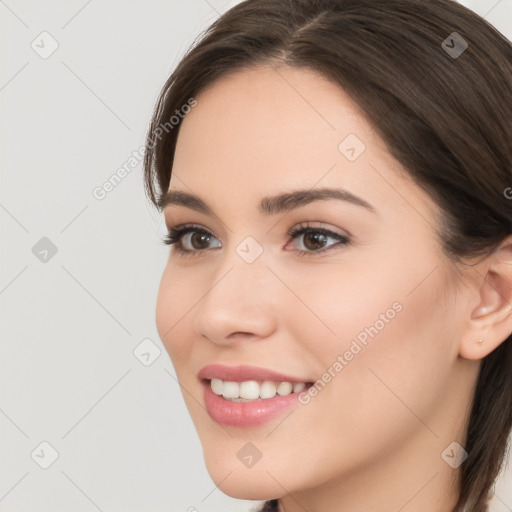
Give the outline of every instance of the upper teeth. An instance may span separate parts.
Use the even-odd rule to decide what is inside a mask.
[[[284,396],[294,392],[299,392],[305,389],[306,384],[302,382],[300,383],[280,382],[264,381],[260,383],[257,381],[252,380],[240,382],[226,381],[219,379],[211,379],[211,388],[214,393],[228,399],[237,400],[237,399],[254,400],[260,398],[264,399],[273,397],[277,394]]]

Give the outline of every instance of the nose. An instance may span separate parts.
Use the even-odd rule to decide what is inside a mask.
[[[264,258],[260,256],[255,262],[248,263],[241,258],[233,248],[219,264],[215,272],[205,288],[203,297],[194,310],[195,316],[193,323],[195,331],[203,337],[218,345],[225,346],[231,345],[242,340],[256,340],[270,336],[274,331],[277,325],[276,318],[278,302],[276,286],[278,282],[273,274],[266,266]]]

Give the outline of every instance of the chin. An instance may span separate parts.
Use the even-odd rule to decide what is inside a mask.
[[[245,500],[266,500],[273,499],[283,494],[283,489],[276,481],[282,481],[286,487],[285,478],[278,475],[278,471],[273,471],[271,465],[267,462],[260,460],[251,467],[246,467],[238,458],[216,453],[218,451],[214,449],[211,453],[205,452],[205,462],[208,473],[214,482],[223,493],[233,498]],[[276,480],[271,477],[274,476]]]
[[[242,471],[233,470],[233,472],[227,476],[229,472],[225,473],[221,473],[207,468],[211,477],[223,493],[233,498],[244,500],[264,501],[277,498],[283,494],[283,488],[276,483],[265,471],[260,471],[256,474],[250,470]]]

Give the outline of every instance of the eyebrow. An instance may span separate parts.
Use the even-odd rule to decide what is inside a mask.
[[[346,190],[342,189],[322,188],[323,189],[302,190],[298,190],[274,196],[263,198],[259,204],[258,209],[261,214],[268,215],[274,215],[280,213],[284,213],[317,201],[326,200],[339,200],[363,207],[373,213],[377,213],[374,207],[369,203],[360,197]],[[212,209],[198,196],[184,191],[174,190],[170,190],[158,200],[158,205],[162,209],[172,205],[183,206],[207,215],[215,215]]]

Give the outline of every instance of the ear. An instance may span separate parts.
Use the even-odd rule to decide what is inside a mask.
[[[473,267],[475,274],[473,281],[477,305],[468,311],[471,317],[467,319],[467,327],[460,341],[459,355],[465,359],[476,360],[483,359],[503,342],[507,339],[512,332],[512,235],[505,238],[494,252],[482,262]]]

